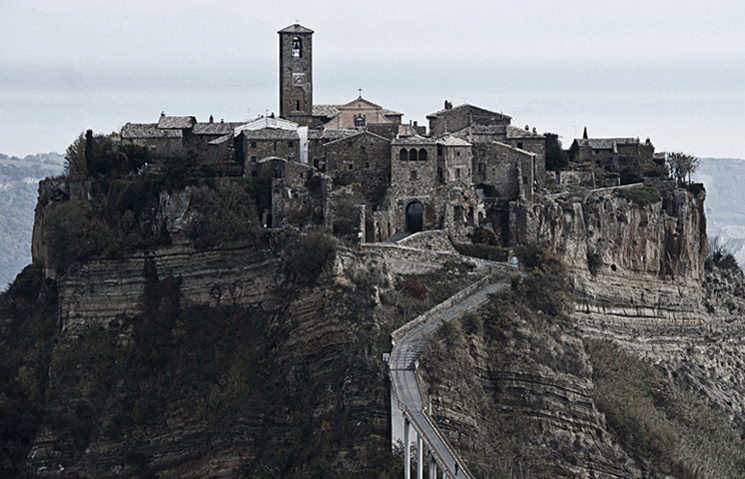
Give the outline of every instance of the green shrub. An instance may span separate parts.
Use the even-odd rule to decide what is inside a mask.
[[[493,246],[486,244],[478,244],[454,243],[455,249],[461,254],[468,256],[494,261],[499,261],[503,262],[507,261],[508,251],[505,249],[497,246]]]
[[[648,205],[662,201],[662,198],[658,190],[653,186],[646,186],[642,188],[620,189],[616,189],[615,191],[617,195],[642,206]]]
[[[625,445],[654,463],[663,473],[685,478],[700,477],[700,471],[707,471],[706,477],[745,478],[745,442],[731,425],[726,413],[701,398],[697,391],[673,382],[668,375],[664,374],[649,363],[607,341],[588,340],[585,345],[593,367],[594,400],[599,410],[605,414],[609,424]],[[671,377],[677,377],[688,373],[682,372]]]
[[[314,286],[323,268],[326,264],[333,256],[336,246],[336,240],[320,231],[317,231],[302,237],[298,243],[293,253],[287,260],[285,267],[285,273],[289,280],[300,286]]]
[[[190,206],[201,214],[200,218],[192,224],[187,231],[187,235],[197,249],[203,249],[215,246],[227,241],[242,239],[256,239],[260,230],[260,225],[254,202],[246,190],[234,182],[226,179],[222,179],[215,182],[214,188],[202,187],[192,194]]]

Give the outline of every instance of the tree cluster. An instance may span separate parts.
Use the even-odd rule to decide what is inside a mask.
[[[668,153],[666,159],[666,164],[670,173],[670,175],[680,183],[684,183],[688,176],[688,182],[691,182],[691,176],[697,169],[699,165],[699,158],[694,156],[679,152],[674,152],[672,153]]]

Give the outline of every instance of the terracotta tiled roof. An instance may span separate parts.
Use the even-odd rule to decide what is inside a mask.
[[[543,137],[543,135],[533,131],[520,128],[515,126],[509,125],[506,128],[506,134],[507,138],[539,138]]]
[[[292,25],[287,27],[277,32],[280,33],[314,33],[314,31],[302,26],[298,24],[294,24]]]
[[[428,114],[427,118],[434,116],[437,116],[465,108],[473,109],[489,114],[503,118],[507,118],[512,119],[509,115],[504,114],[500,112],[496,112],[479,107],[474,105],[468,104],[463,104],[454,107],[446,109],[442,109],[436,112]]]
[[[216,123],[199,123],[195,124],[192,130],[193,134],[202,135],[224,135],[232,133],[235,128],[243,124],[239,122],[224,122]]]
[[[575,140],[580,147],[587,147],[595,149],[614,149],[615,145],[623,145],[640,143],[637,138],[591,138],[589,139],[577,139]]]
[[[162,115],[159,119],[157,127],[161,129],[191,129],[197,122],[195,116],[168,116]]]
[[[444,137],[437,140],[437,143],[447,146],[471,146],[473,145],[469,142],[451,135],[448,135]]]
[[[122,127],[121,134],[122,139],[145,139],[168,138],[182,138],[182,130],[178,129],[161,129],[157,127],[157,124],[145,124],[127,123]]]

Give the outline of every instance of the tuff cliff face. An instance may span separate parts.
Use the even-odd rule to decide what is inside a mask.
[[[43,335],[16,360],[23,391],[45,415],[34,430],[23,468],[32,476],[157,477],[285,477],[401,474],[401,461],[388,453],[390,404],[383,352],[390,350],[389,332],[478,278],[478,261],[456,265],[453,254],[378,246],[351,251],[319,236],[302,236],[287,230],[266,235],[208,213],[240,196],[233,184],[193,185],[152,195],[140,206],[127,199],[150,186],[112,182],[107,191],[93,183],[50,181],[42,184],[34,234],[34,259],[44,278],[28,295],[44,298],[55,314],[36,312]],[[567,271],[543,253],[527,248],[522,254],[524,268],[541,267],[477,315],[443,329],[423,362],[435,418],[478,477],[683,477],[696,470],[715,476],[724,470],[691,455],[675,457],[668,446],[692,438],[685,427],[700,415],[724,430],[740,431],[745,423],[742,324],[744,281],[735,271],[704,267],[707,254],[702,194],[657,185],[661,193],[606,190],[545,198],[520,211],[523,240],[543,243],[565,263]],[[614,358],[644,358],[655,381],[636,395],[673,422],[635,430],[647,417],[633,410],[616,415],[625,396],[609,386]],[[86,235],[75,262],[56,256],[52,246],[71,217]],[[114,231],[120,250],[108,251],[99,241],[112,238],[99,216],[110,223],[132,214],[135,227],[125,221]],[[441,235],[411,237],[411,246],[444,250]],[[0,317],[3,331],[21,330],[6,304]],[[219,246],[201,243],[198,232],[217,229]],[[694,403],[680,421],[665,406]],[[125,249],[132,230],[145,237],[135,249]],[[639,439],[640,431],[655,431],[652,445]],[[623,348],[608,354],[607,340]],[[740,443],[706,436],[710,442]],[[255,218],[238,215],[249,226]]]
[[[742,442],[745,382],[740,367],[745,357],[743,276],[739,269],[713,268],[708,259],[702,193],[660,187],[661,194],[604,190],[547,198],[524,210],[523,225],[527,238],[541,243],[565,262],[573,289],[574,304],[563,321],[549,311],[556,300],[547,303],[532,295],[492,300],[491,310],[464,320],[434,342],[426,364],[434,416],[453,442],[482,476],[533,477],[740,477],[742,469],[735,465],[745,458],[745,446]]]

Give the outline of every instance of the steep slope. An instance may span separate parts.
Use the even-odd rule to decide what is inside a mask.
[[[435,415],[480,477],[741,477],[745,460],[742,363],[745,359],[743,336],[743,276],[737,268],[726,269],[728,263],[707,260],[703,194],[660,186],[633,191],[603,190],[547,199],[525,211],[527,230],[566,263],[572,288],[567,289],[551,276],[562,277],[550,260],[536,261],[523,256],[523,265],[535,271],[524,283],[514,283],[511,292],[493,299],[489,309],[439,333],[426,364]],[[554,295],[563,290],[573,301]]]

